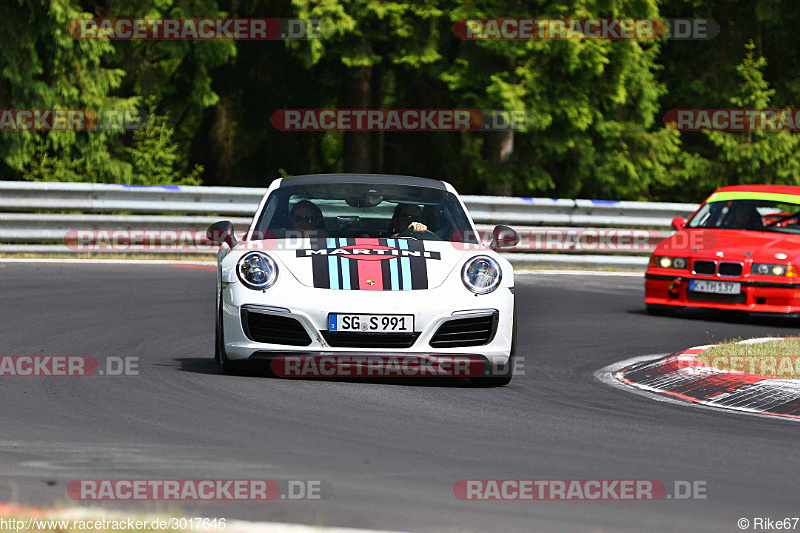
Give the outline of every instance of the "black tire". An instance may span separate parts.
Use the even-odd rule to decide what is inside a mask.
[[[516,303],[513,314],[512,337],[510,355],[508,361],[501,372],[494,368],[491,369],[491,375],[471,378],[471,382],[478,387],[501,387],[509,384],[513,376],[517,341],[517,320]]]
[[[646,304],[647,313],[654,316],[672,316],[681,308],[676,306],[671,306],[652,304]]]
[[[243,373],[248,369],[249,361],[230,361],[227,357],[224,340],[224,331],[222,325],[222,301],[220,296],[215,331],[215,360],[223,372],[227,374],[238,375]]]

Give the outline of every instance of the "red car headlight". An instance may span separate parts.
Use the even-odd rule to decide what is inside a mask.
[[[792,265],[768,264],[753,263],[751,269],[751,274],[766,275],[772,276],[789,277],[793,278],[799,275],[797,266]]]
[[[688,259],[681,257],[673,257],[652,255],[650,260],[649,267],[657,268],[674,269],[682,270],[688,268]]]

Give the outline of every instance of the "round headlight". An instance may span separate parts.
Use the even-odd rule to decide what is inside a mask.
[[[252,289],[262,290],[270,287],[275,283],[278,273],[278,267],[274,260],[269,256],[260,252],[249,252],[240,258],[237,268],[237,275],[244,285]]]
[[[785,272],[785,267],[777,265],[775,265],[772,270],[772,274],[776,276],[783,276]]]
[[[486,294],[492,292],[499,286],[501,279],[501,270],[499,265],[493,258],[486,256],[478,256],[472,258],[466,262],[462,270],[462,280],[467,289],[477,294]]]
[[[684,269],[686,266],[686,259],[684,258],[675,258],[674,261],[674,267],[680,269]]]
[[[759,264],[757,268],[757,273],[761,275],[765,275],[769,274],[769,266],[765,264]]]
[[[671,258],[667,257],[662,257],[659,262],[659,263],[662,268],[668,268],[671,266],[672,262]]]

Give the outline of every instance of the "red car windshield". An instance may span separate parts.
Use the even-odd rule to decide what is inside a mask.
[[[772,231],[792,233],[800,233],[800,196],[795,203],[784,201],[745,199],[709,202],[703,205],[687,224],[688,228],[731,229],[758,231]]]

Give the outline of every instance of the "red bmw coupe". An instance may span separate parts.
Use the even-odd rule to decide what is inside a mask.
[[[684,307],[738,310],[758,313],[800,316],[800,186],[745,185],[724,187],[711,194],[688,220],[678,217],[672,223],[677,232],[659,244],[651,258],[645,275],[646,305],[650,314],[669,314]]]

